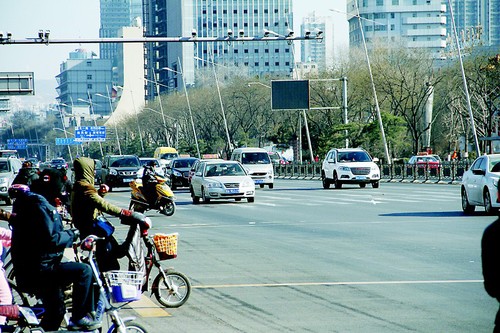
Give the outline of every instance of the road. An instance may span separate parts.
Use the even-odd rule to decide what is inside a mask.
[[[473,216],[464,216],[461,211],[459,185],[382,183],[379,189],[345,186],[340,190],[322,190],[320,181],[277,180],[274,190],[258,189],[255,203],[215,202],[193,206],[187,190],[177,192],[177,210],[173,217],[165,217],[153,212],[147,212],[155,224],[151,232],[180,232],[179,258],[163,262],[190,276],[193,287],[192,295],[185,305],[176,309],[160,309],[143,296],[145,303],[131,305],[137,310],[130,310],[152,332],[361,332],[491,332],[498,303],[485,293],[482,282],[480,254],[480,241],[483,229],[496,218],[480,211]],[[116,189],[106,198],[123,207],[128,205],[128,189]],[[125,229],[118,225],[117,236],[123,235]]]

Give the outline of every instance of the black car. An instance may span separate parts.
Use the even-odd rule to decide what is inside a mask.
[[[176,158],[172,160],[169,166],[167,166],[167,177],[169,177],[171,181],[171,185],[172,191],[178,187],[189,187],[189,173],[192,166],[198,159],[193,157],[187,157],[185,158]]]
[[[137,173],[141,166],[139,159],[136,155],[106,155],[102,162],[101,183],[108,185],[111,191],[113,187],[128,187],[130,182],[137,178]]]
[[[68,168],[68,163],[62,158],[55,158],[50,161],[50,167],[52,168],[59,169],[63,169],[67,170]]]

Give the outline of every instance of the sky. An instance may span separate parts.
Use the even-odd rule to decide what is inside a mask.
[[[0,9],[0,31],[11,32],[13,39],[23,39],[36,37],[39,30],[50,30],[50,37],[56,39],[99,38],[99,0],[43,0],[15,0]],[[33,99],[33,103],[39,102],[36,91],[46,87],[37,87],[37,80],[50,80],[49,84],[55,88],[57,84],[55,78],[59,71],[59,65],[68,58],[70,52],[80,47],[98,53],[99,49],[98,45],[88,44],[81,46],[74,44],[60,44],[56,45],[0,45],[0,72],[14,72],[23,71],[34,72],[35,80],[35,96],[23,98],[23,100]],[[348,33],[346,15],[328,9],[345,12],[346,6],[346,0],[293,0],[294,22],[294,30],[298,33],[302,17],[313,11],[320,16],[333,16],[335,28],[334,38],[336,47],[346,47],[348,42]],[[55,90],[49,89],[52,93],[56,96]]]

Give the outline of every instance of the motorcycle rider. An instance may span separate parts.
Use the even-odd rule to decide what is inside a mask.
[[[93,159],[85,157],[77,157],[73,163],[75,179],[71,199],[71,213],[74,224],[80,231],[82,239],[87,236],[95,234],[94,222],[98,216],[102,212],[121,218],[121,222],[131,226],[125,242],[119,245],[113,237],[107,238],[107,242],[97,242],[96,259],[102,272],[112,269],[119,269],[118,258],[128,255],[131,267],[128,268],[138,271],[144,271],[144,258],[140,241],[140,236],[147,234],[147,231],[151,225],[151,221],[142,214],[125,209],[121,209],[105,200],[94,187],[94,178],[95,162]]]
[[[15,199],[9,222],[12,228],[12,237],[11,254],[16,276],[16,281],[20,290],[33,293],[42,300],[45,310],[41,323],[42,328],[47,331],[57,331],[65,314],[64,291],[67,285],[73,284],[73,300],[72,317],[68,329],[73,330],[92,330],[98,328],[102,325],[89,315],[93,310],[92,293],[93,276],[91,268],[87,264],[76,262],[62,262],[64,248],[70,248],[79,235],[78,229],[64,229],[61,217],[49,202],[55,200],[49,193],[57,193],[62,180],[51,179],[47,182],[40,179],[33,184],[36,189],[46,188],[44,192],[47,198],[31,190],[27,185],[15,184],[9,189],[9,195]]]
[[[32,182],[38,179],[39,178],[37,169],[33,167],[33,165],[31,161],[24,161],[22,164],[22,168],[21,168],[16,176],[13,181],[12,184],[24,184],[30,186]]]
[[[144,166],[143,174],[142,179],[142,191],[150,206],[155,206],[157,198],[158,198],[156,186],[158,183],[156,176],[163,177],[156,173],[154,169],[155,165],[155,161],[151,161],[147,162]]]

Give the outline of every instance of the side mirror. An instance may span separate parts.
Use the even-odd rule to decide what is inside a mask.
[[[475,175],[485,175],[486,171],[485,173],[485,170],[479,169],[473,169],[472,172]]]
[[[379,162],[379,159],[375,157],[375,159],[374,157],[372,161],[376,163]]]

